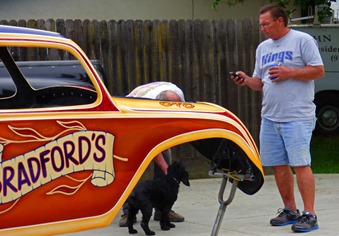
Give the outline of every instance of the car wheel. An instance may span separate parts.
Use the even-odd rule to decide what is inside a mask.
[[[325,100],[327,101],[322,101],[318,103],[317,108],[317,122],[315,131],[319,134],[333,134],[338,133],[339,129],[339,102],[331,100]]]

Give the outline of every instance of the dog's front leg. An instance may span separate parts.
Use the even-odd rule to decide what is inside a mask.
[[[167,231],[165,230],[170,230],[170,228],[175,228],[175,225],[169,221],[169,215],[168,217],[171,207],[171,206],[167,207],[164,207],[162,210],[162,212],[160,222],[161,229]]]

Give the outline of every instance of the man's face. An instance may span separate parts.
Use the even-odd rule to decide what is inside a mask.
[[[259,21],[261,29],[261,30],[267,38],[271,38],[275,40],[275,39],[279,39],[279,30],[280,30],[279,26],[281,22],[281,18],[274,20],[270,12],[267,12],[260,15]]]

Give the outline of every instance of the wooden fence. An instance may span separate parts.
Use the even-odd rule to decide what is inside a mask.
[[[251,75],[255,61],[255,50],[259,42],[263,40],[257,19],[229,20],[218,20],[213,21],[207,20],[136,21],[130,20],[112,21],[66,20],[50,20],[38,20],[0,21],[0,24],[28,27],[56,31],[78,43],[90,59],[99,59],[103,65],[109,80],[108,88],[112,95],[122,96],[126,94],[138,85],[153,81],[171,81],[183,89],[187,101],[205,101],[218,104],[228,109],[237,115],[249,129],[257,142],[260,122],[261,93],[253,91],[245,87],[238,87],[230,79],[228,75],[230,71],[242,70]]]

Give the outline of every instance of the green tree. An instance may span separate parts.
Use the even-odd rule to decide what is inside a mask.
[[[273,2],[277,3],[285,9],[288,15],[289,15],[297,9],[298,6],[301,9],[306,9],[310,6],[321,6],[318,10],[317,14],[318,16],[318,20],[320,21],[324,19],[326,17],[332,16],[331,2],[336,2],[336,0],[269,0],[267,1],[273,3]],[[213,0],[212,3],[212,7],[215,11],[216,10],[219,4],[223,2],[230,6],[230,7],[241,3],[241,4],[246,0]]]

